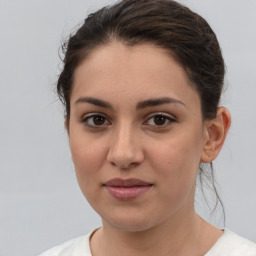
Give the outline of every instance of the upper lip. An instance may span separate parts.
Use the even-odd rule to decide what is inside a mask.
[[[133,178],[127,179],[113,178],[115,179],[112,179],[103,184],[105,186],[122,187],[126,187],[143,186],[148,186],[153,184],[137,179]]]

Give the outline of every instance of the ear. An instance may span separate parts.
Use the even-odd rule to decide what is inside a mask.
[[[226,108],[222,107],[219,107],[217,111],[216,117],[214,119],[205,121],[204,126],[204,146],[203,151],[201,157],[201,162],[208,163],[215,159],[219,153],[224,143],[226,136],[231,124],[231,117],[229,112]]]

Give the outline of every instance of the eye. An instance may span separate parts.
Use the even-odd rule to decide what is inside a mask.
[[[93,128],[103,127],[110,124],[110,123],[103,115],[96,113],[92,113],[94,114],[87,115],[83,117],[82,122],[87,126]]]
[[[148,119],[147,118],[146,124],[148,125],[160,127],[165,127],[176,121],[175,119],[168,115],[162,114],[156,114],[152,116]]]

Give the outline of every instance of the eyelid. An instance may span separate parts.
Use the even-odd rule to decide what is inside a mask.
[[[157,113],[153,113],[149,115],[146,119],[147,120],[143,123],[144,125],[146,121],[147,122],[152,118],[157,116],[161,116],[165,118],[169,121],[168,124],[160,125],[152,125],[150,126],[154,126],[158,128],[166,128],[166,127],[171,125],[172,123],[177,121],[175,117],[172,115],[162,112],[155,112]]]
[[[99,112],[96,112],[92,113],[86,114],[82,116],[81,121],[84,125],[90,128],[102,128],[106,126],[107,125],[106,124],[100,125],[99,126],[95,125],[91,125],[86,121],[89,120],[91,118],[95,117],[96,116],[100,116],[104,118],[109,124],[107,124],[108,125],[112,123],[110,122],[108,117],[106,117],[103,113]]]
[[[155,112],[151,114],[150,113],[147,117],[147,120],[153,117],[158,116],[163,116],[170,119],[175,120],[176,120],[176,116],[175,118],[173,115],[165,113],[166,112]]]
[[[143,122],[143,126],[144,125],[154,126],[158,128],[164,128],[171,125],[174,122],[176,122],[176,118],[172,115],[168,114],[164,112],[155,112],[150,114],[146,117],[146,121]],[[95,129],[103,128],[110,125],[111,123],[111,122],[108,117],[104,114],[100,112],[92,112],[94,113],[89,113],[82,116],[81,121],[84,125],[90,128],[97,128]],[[167,119],[168,121],[168,123],[163,125],[151,125],[146,123],[152,118],[156,117],[157,116],[161,116]],[[98,125],[92,125],[87,122],[89,119],[94,117],[96,116],[100,116],[104,118],[107,123],[108,124]]]

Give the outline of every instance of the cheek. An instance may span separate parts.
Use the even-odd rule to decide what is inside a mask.
[[[168,138],[163,142],[159,142],[155,141],[150,145],[155,145],[153,148],[148,146],[148,158],[151,164],[158,173],[157,177],[164,182],[168,182],[171,187],[178,190],[179,188],[189,184],[195,183],[195,178],[197,174],[200,162],[200,158],[202,150],[202,136],[199,132],[193,131],[195,132],[187,133],[180,132],[180,133]]]
[[[169,209],[172,211],[178,208],[186,202],[189,207],[193,206],[194,195],[196,179],[197,174],[199,165],[199,156],[195,157],[195,152],[187,145],[178,143],[177,144],[175,140],[165,144],[165,146],[159,146],[157,151],[155,151],[151,159],[151,164],[157,173],[156,178],[156,186],[159,190],[159,195],[161,195],[161,201],[165,204],[162,206],[164,211],[166,205],[169,205]]]
[[[106,148],[104,148],[104,144],[97,140],[84,136],[79,136],[79,134],[75,134],[75,136],[70,135],[70,148],[75,168],[77,178],[80,186],[83,187],[92,185],[91,178],[98,176],[99,171],[102,167],[106,158]]]

